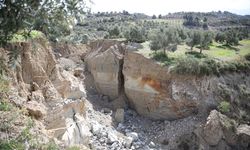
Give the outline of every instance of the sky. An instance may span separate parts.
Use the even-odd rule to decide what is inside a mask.
[[[94,4],[91,6],[92,12],[99,12],[97,11],[104,12],[116,11],[118,12],[124,10],[125,10],[131,13],[144,13],[148,15],[153,15],[153,14],[157,15],[162,14],[168,14],[168,13],[184,11],[200,12],[219,11],[219,10],[224,11],[229,11],[237,14],[246,15],[250,15],[250,0],[92,0]]]

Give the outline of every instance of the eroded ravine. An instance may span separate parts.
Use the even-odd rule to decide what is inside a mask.
[[[15,104],[26,108],[31,116],[41,123],[41,128],[48,139],[53,139],[63,149],[77,144],[82,149],[144,149],[195,149],[199,148],[208,149],[212,147],[221,148],[239,148],[243,149],[248,147],[247,142],[243,145],[237,141],[248,138],[244,134],[249,125],[235,124],[226,116],[213,109],[217,107],[219,100],[229,92],[233,93],[232,100],[238,100],[245,99],[250,86],[250,79],[243,73],[226,74],[219,77],[215,76],[198,77],[174,75],[170,74],[167,68],[161,66],[152,60],[128,49],[124,43],[112,40],[101,40],[90,43],[89,49],[83,46],[76,47],[68,45],[67,50],[60,48],[53,52],[50,46],[37,41],[38,50],[34,54],[30,43],[20,44],[20,49],[25,49],[20,59],[20,64],[13,74],[13,86],[16,90],[11,99]],[[244,104],[244,109],[235,106],[238,112],[249,111]]]

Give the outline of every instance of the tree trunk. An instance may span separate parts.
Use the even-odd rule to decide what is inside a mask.
[[[164,55],[166,55],[166,48],[164,48]]]

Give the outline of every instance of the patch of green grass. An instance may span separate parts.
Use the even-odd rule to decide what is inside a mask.
[[[233,61],[245,56],[246,55],[250,53],[250,40],[244,40],[240,41],[238,46],[233,46],[235,47],[223,45],[219,43],[216,42],[212,42],[214,43],[210,45],[210,49],[208,50],[203,50],[203,54],[208,56],[209,57],[217,59],[223,61]],[[176,58],[182,57],[187,53],[191,52],[190,47],[183,43],[183,44],[177,46],[177,50],[175,52],[167,51],[167,54],[169,57]],[[138,50],[138,52],[148,58],[149,58],[150,53],[153,53],[153,51],[151,51],[149,46],[149,42],[148,41],[143,43],[142,42],[143,48]],[[194,47],[192,52],[199,52],[199,49],[195,47]]]
[[[231,48],[226,47],[222,46],[219,44],[215,42],[210,46],[210,50],[204,50],[204,54],[206,54],[211,57],[221,59],[232,58],[236,56],[236,51],[231,49]]]
[[[191,52],[187,52],[184,54],[194,56],[196,58],[206,58],[207,56],[202,53],[200,53],[196,51],[189,51]]]
[[[231,107],[229,102],[225,101],[223,101],[219,104],[218,109],[223,113],[228,113],[230,111],[230,107]]]
[[[243,40],[238,43],[240,43],[239,47],[240,51],[239,50],[239,55],[244,56],[250,53],[250,40]]]
[[[0,104],[0,111],[10,111],[12,106],[8,103],[3,101],[1,101]]]
[[[72,146],[74,147],[70,147],[65,150],[80,150],[80,148],[76,146]]]

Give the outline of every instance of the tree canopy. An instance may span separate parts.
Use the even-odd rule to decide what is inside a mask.
[[[85,13],[87,7],[86,2],[88,0],[14,0],[0,0],[0,45],[4,44],[13,37],[15,33],[22,31],[22,33],[28,36],[31,30],[39,30],[46,34],[49,38],[54,39],[58,36],[62,35],[69,34],[70,30],[76,21],[77,20],[81,20],[81,16]]]
[[[175,50],[175,47],[180,43],[181,39],[179,36],[177,29],[173,28],[169,28],[167,29],[163,29],[152,34],[150,40],[151,38],[150,46],[151,50],[158,50],[163,49],[165,54],[166,50],[166,49],[173,50]]]

